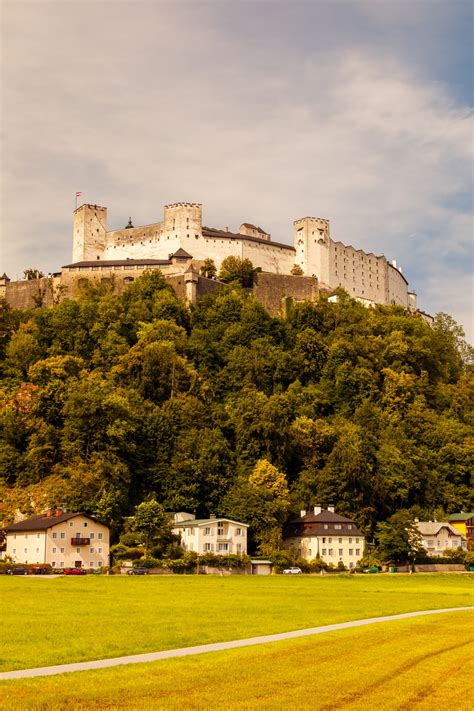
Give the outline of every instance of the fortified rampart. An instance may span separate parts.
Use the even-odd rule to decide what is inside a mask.
[[[125,228],[111,231],[107,229],[107,208],[93,204],[85,204],[74,210],[73,243],[73,262],[64,267],[55,288],[60,285],[62,294],[44,293],[44,303],[48,305],[61,295],[74,297],[86,280],[113,281],[115,289],[120,292],[145,269],[159,268],[172,282],[180,295],[182,286],[189,302],[205,287],[198,279],[197,286],[189,277],[186,291],[183,274],[189,269],[198,274],[204,260],[212,258],[218,271],[225,258],[232,256],[250,260],[261,272],[255,283],[254,291],[271,312],[279,313],[282,298],[313,298],[313,285],[328,292],[341,286],[353,297],[367,305],[395,303],[411,310],[416,311],[416,295],[408,290],[408,283],[395,262],[390,263],[384,255],[375,255],[331,239],[329,220],[318,217],[306,217],[296,220],[293,227],[293,245],[273,241],[267,230],[248,222],[242,222],[238,232],[203,226],[201,203],[179,202],[164,206],[162,221],[134,228],[131,218]],[[26,282],[11,283],[3,288],[8,302],[28,309],[36,299],[36,292],[44,290],[44,285]],[[291,274],[298,270],[303,273],[301,278]],[[301,281],[302,276],[313,281]],[[279,275],[281,279],[271,278]]]

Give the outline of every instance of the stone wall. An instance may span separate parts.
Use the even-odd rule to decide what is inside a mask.
[[[272,316],[282,315],[286,315],[285,299],[290,298],[294,301],[312,300],[316,300],[319,292],[318,287],[318,281],[315,277],[295,276],[260,272],[255,274],[254,280],[254,284],[252,292],[254,296],[268,311]]]
[[[52,306],[54,302],[59,296],[58,287],[61,281],[60,277],[46,277],[39,279],[25,280],[8,282],[2,289],[0,295],[4,297],[10,306],[15,309],[26,310],[41,306]]]

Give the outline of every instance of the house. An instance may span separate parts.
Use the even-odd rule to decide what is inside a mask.
[[[173,533],[180,535],[182,547],[188,551],[194,551],[199,554],[211,553],[223,555],[232,554],[247,554],[247,533],[248,525],[226,518],[219,518],[212,516],[206,519],[196,519],[194,515],[186,512],[173,513]]]
[[[442,556],[446,551],[460,548],[465,549],[467,548],[465,537],[454,526],[447,522],[423,522],[415,520],[417,527],[421,534],[422,539],[421,544],[426,550],[429,556]]]
[[[6,555],[11,557],[15,563],[30,564],[48,564],[55,568],[66,568],[70,567],[96,569],[109,564],[109,528],[89,515],[78,512],[67,512],[62,508],[50,508],[43,514],[34,516],[6,527]]]
[[[312,513],[300,511],[300,517],[291,521],[283,529],[283,541],[285,548],[296,548],[300,556],[308,560],[319,558],[326,562],[335,565],[341,562],[348,568],[354,568],[357,562],[364,554],[365,537],[352,520],[336,513],[331,505],[326,510],[317,505]]]
[[[448,522],[461,533],[461,535],[467,540],[467,548],[470,550],[474,550],[474,512],[466,513],[462,512],[458,514],[451,514],[448,518]]]

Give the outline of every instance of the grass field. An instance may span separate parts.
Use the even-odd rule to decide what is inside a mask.
[[[474,575],[404,576],[370,576],[322,577],[317,576],[219,577],[197,576],[99,577],[43,579],[1,577],[0,582],[2,612],[0,623],[0,671],[140,653],[279,632],[354,619],[418,610],[474,605]]]
[[[472,711],[472,680],[474,676],[474,613],[462,612],[379,624],[369,627],[329,633],[319,636],[249,648],[206,654],[194,657],[37,679],[2,682],[0,686],[2,708],[12,711],[35,711],[82,710],[199,711],[215,707],[230,711],[298,709],[302,711],[369,710],[442,711],[454,708],[458,711]]]

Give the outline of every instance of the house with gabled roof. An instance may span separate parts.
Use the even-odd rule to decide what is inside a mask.
[[[460,513],[448,515],[448,522],[461,533],[461,535],[465,537],[467,542],[467,548],[470,550],[474,550],[474,512],[461,512]]]
[[[286,524],[283,530],[283,543],[286,549],[294,548],[298,551],[298,555],[309,561],[320,557],[324,562],[336,565],[341,562],[350,569],[355,568],[357,562],[364,554],[365,537],[363,533],[351,519],[335,513],[334,507],[330,506],[326,509],[316,506],[311,514],[301,510],[300,516]]]
[[[205,519],[196,519],[194,515],[186,512],[172,514],[173,533],[180,536],[182,547],[188,551],[193,551],[199,554],[212,553],[222,555],[247,553],[247,538],[248,524],[239,522],[223,517],[219,518],[213,515]]]
[[[48,564],[57,569],[73,567],[78,568],[96,569],[109,564],[109,528],[93,517],[81,512],[66,512],[64,508],[50,508],[43,514],[34,516],[12,524],[6,527],[6,553],[15,563],[28,564]]]
[[[426,550],[429,556],[437,557],[443,555],[446,551],[460,548],[464,550],[467,548],[466,539],[454,526],[447,522],[442,522],[432,521],[424,522],[415,520],[416,525],[421,534],[421,544]]]

